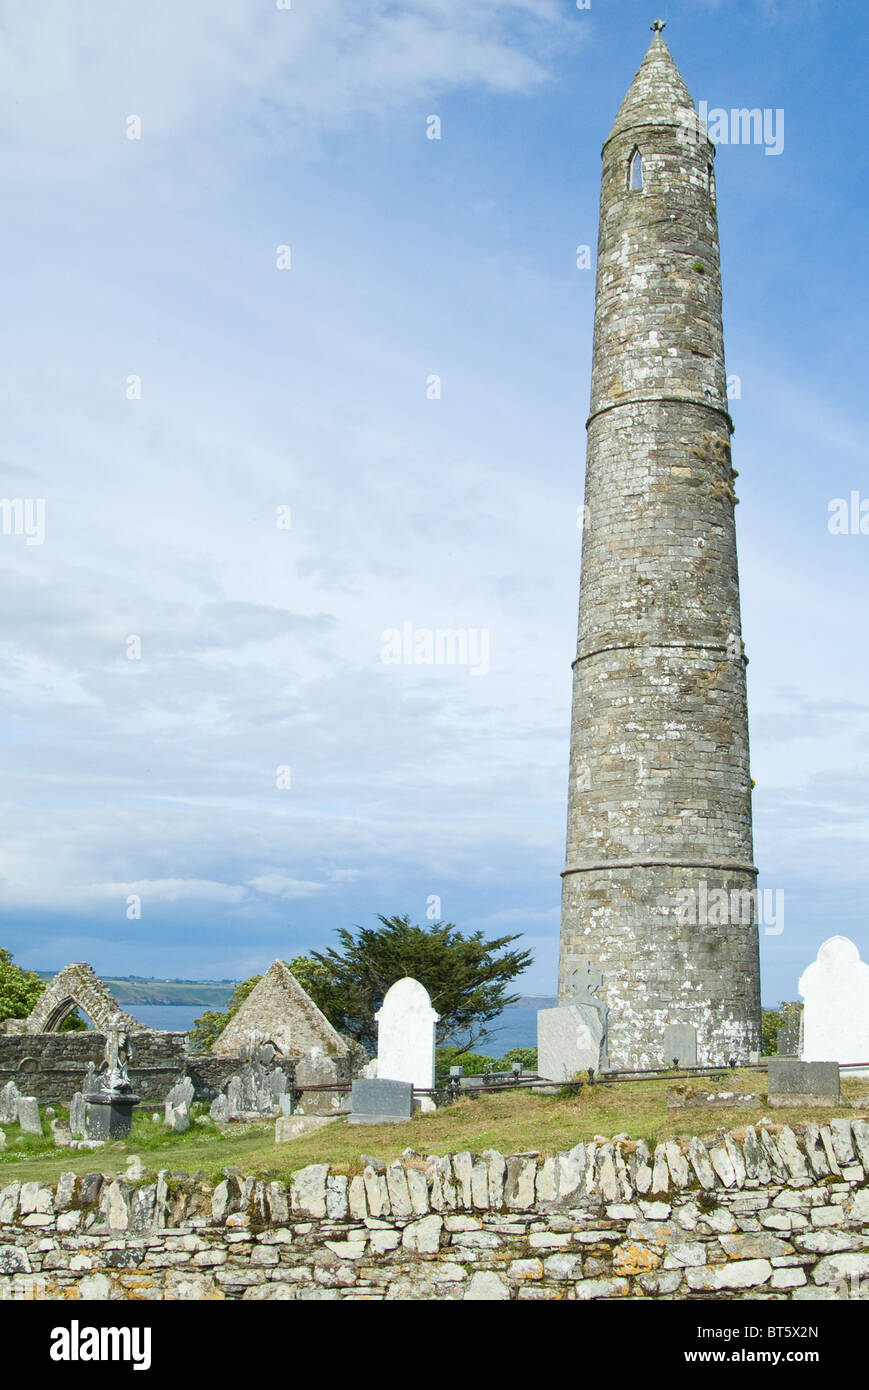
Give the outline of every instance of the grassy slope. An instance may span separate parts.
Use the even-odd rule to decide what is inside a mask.
[[[138,1153],[150,1169],[166,1168],[193,1173],[199,1168],[214,1178],[225,1164],[236,1164],[246,1173],[286,1178],[293,1170],[315,1162],[327,1162],[347,1172],[361,1172],[360,1154],[368,1153],[389,1161],[409,1147],[426,1154],[495,1148],[506,1154],[533,1150],[550,1153],[567,1149],[579,1141],[622,1133],[651,1142],[680,1135],[713,1136],[717,1130],[755,1124],[765,1115],[777,1126],[807,1120],[825,1122],[835,1113],[869,1116],[869,1109],[849,1111],[848,1100],[866,1094],[866,1081],[843,1081],[843,1103],[838,1110],[769,1110],[765,1103],[749,1108],[666,1111],[666,1084],[647,1081],[587,1088],[578,1096],[539,1096],[524,1092],[489,1094],[475,1101],[464,1099],[437,1112],[394,1126],[350,1126],[340,1120],[300,1140],[276,1147],[273,1122],[224,1130],[194,1124],[185,1136],[172,1135],[150,1121],[151,1107],[136,1117],[131,1140],[95,1151],[46,1150],[37,1138],[24,1140],[29,1152],[16,1156],[17,1126],[7,1126],[7,1150],[0,1154],[0,1188],[13,1179],[55,1181],[60,1171],[123,1172],[129,1154]],[[734,1079],[740,1090],[763,1089],[765,1078],[743,1071]],[[724,1080],[715,1089],[729,1089]]]

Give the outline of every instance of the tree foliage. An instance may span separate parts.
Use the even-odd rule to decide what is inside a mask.
[[[391,984],[408,975],[424,985],[440,1018],[436,1030],[439,1045],[453,1044],[467,1052],[486,1034],[485,1025],[520,997],[506,994],[506,986],[533,961],[530,952],[505,950],[520,937],[515,934],[487,941],[481,931],[464,936],[453,923],[434,923],[426,928],[411,924],[408,916],[388,918],[379,914],[380,928],[356,928],[357,936],[342,928],[337,931],[341,949],[311,953],[325,973],[310,993],[337,1030],[362,1044],[370,1053],[376,1050],[377,1034],[374,1016]]]
[[[193,1048],[208,1051],[231,1019],[238,1011],[262,976],[256,975],[238,984],[235,988],[225,1011],[207,1010],[195,1020],[190,1033],[190,1042]]]
[[[763,1009],[762,1014],[762,1056],[777,1055],[778,1047],[778,1031],[784,1027],[799,1027],[800,1017],[803,1007],[802,1003],[798,1001],[782,1001],[777,1010]]]
[[[295,957],[285,964],[338,1032],[361,1044],[370,1053],[376,1052],[377,1032],[374,1016],[391,984],[408,975],[423,983],[439,1016],[437,1042],[467,1052],[485,1033],[485,1025],[520,997],[506,994],[506,985],[532,963],[530,952],[504,950],[520,937],[507,936],[486,942],[481,931],[465,936],[451,923],[436,923],[425,929],[411,924],[408,917],[378,917],[380,928],[356,928],[357,936],[341,928],[337,932],[341,949]],[[237,986],[225,1011],[207,1011],[195,1021],[191,1036],[193,1046],[208,1050],[262,977],[254,976]]]
[[[34,971],[24,970],[14,964],[11,952],[6,948],[0,948],[0,1024],[7,1019],[23,1019],[28,1016],[48,986]],[[74,1009],[63,1022],[60,1031],[83,1031],[87,1024]]]

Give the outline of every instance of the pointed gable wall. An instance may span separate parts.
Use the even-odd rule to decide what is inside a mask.
[[[332,1056],[344,1056],[349,1052],[346,1044],[283,962],[276,960],[255,987],[239,1010],[216,1040],[211,1053],[218,1056],[235,1056],[248,1041],[251,1032],[256,1031],[273,1044],[282,1056],[301,1057],[315,1047]]]

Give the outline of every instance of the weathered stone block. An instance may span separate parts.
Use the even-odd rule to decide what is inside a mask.
[[[275,1122],[275,1143],[279,1144],[291,1142],[334,1122],[339,1117],[329,1116],[291,1114],[278,1117]]]
[[[443,1220],[438,1214],[432,1214],[410,1223],[405,1227],[402,1233],[402,1244],[406,1249],[421,1254],[434,1254],[438,1252],[443,1224]]]
[[[326,1182],[329,1171],[329,1164],[318,1164],[309,1166],[292,1174],[290,1185],[290,1205],[293,1213],[316,1218],[326,1217]]]
[[[502,1279],[495,1273],[482,1271],[473,1274],[462,1295],[463,1299],[467,1301],[509,1301],[510,1295],[508,1287]]]
[[[772,1266],[767,1259],[751,1259],[720,1265],[708,1266],[686,1270],[686,1282],[691,1290],[718,1290],[747,1288],[761,1286],[771,1278]]]

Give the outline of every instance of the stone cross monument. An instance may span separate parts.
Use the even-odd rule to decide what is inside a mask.
[[[606,1012],[609,1061],[614,1068],[644,1068],[672,1062],[665,1055],[664,1030],[681,1025],[696,1032],[697,1065],[747,1058],[760,1044],[759,968],[744,655],[741,632],[734,520],[735,498],[721,318],[721,289],[713,147],[655,20],[653,40],[604,144],[577,655],[575,659],[566,861],[563,878],[559,1003],[572,1000],[577,960],[587,961],[602,978],[594,997]],[[711,895],[734,910],[705,913]]]

